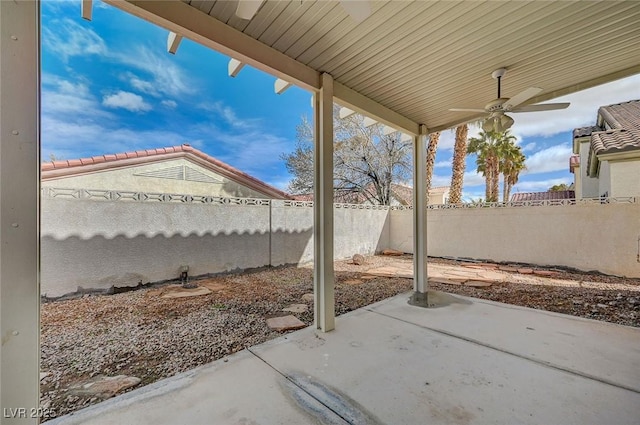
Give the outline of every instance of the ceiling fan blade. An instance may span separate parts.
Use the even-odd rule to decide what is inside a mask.
[[[521,92],[515,96],[506,101],[502,106],[504,111],[508,111],[526,101],[534,96],[538,94],[542,91],[542,88],[535,87],[531,87]]]
[[[456,112],[487,112],[483,109],[480,109],[464,108],[450,108],[449,111]]]
[[[341,0],[341,5],[343,8],[351,17],[356,23],[360,23],[370,16],[372,11],[370,1],[366,0]]]
[[[264,0],[239,0],[236,10],[236,14],[239,18],[247,20],[251,20],[257,12]]]
[[[546,111],[562,109],[565,109],[571,104],[568,102],[564,103],[540,104],[526,105],[512,109],[510,112],[527,112]]]

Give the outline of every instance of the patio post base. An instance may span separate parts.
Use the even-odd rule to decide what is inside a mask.
[[[411,305],[420,307],[427,308],[429,307],[428,298],[428,292],[421,292],[415,291],[412,295],[408,302]]]

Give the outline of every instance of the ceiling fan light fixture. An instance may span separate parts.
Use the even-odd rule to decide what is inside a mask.
[[[513,123],[514,125],[514,119],[509,116],[505,114],[500,119],[501,126],[503,127],[503,131],[507,130],[512,127]]]
[[[489,132],[493,131],[494,127],[494,118],[492,117],[488,117],[490,118],[485,119],[482,125],[483,130],[488,133]]]

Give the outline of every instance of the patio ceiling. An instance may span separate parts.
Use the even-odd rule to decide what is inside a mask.
[[[238,1],[187,0],[159,1],[128,1],[106,0],[113,5],[287,80],[308,88],[318,88],[318,72],[331,73],[336,83],[335,97],[363,112],[367,105],[371,116],[386,118],[385,110],[393,111],[414,124],[425,124],[429,131],[441,130],[478,117],[472,113],[450,112],[448,108],[481,108],[496,97],[496,84],[489,74],[497,68],[506,67],[508,72],[503,82],[503,97],[510,97],[531,86],[541,87],[544,91],[527,103],[540,102],[640,72],[640,2],[598,2],[406,1],[371,1],[372,14],[361,23],[355,23],[338,1],[288,1],[266,0],[251,21],[238,18],[235,14]],[[382,122],[398,125],[403,120],[397,117]],[[415,130],[415,126],[406,122],[404,130]]]

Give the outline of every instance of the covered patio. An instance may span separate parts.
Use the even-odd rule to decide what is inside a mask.
[[[307,424],[489,424],[636,424],[640,414],[640,333],[638,329],[481,300],[438,293],[428,293],[432,309],[407,306],[408,293],[338,317],[334,332],[324,333],[308,328],[248,349],[194,370],[166,379],[80,411],[48,422],[52,425],[113,425],[125,423],[174,424],[180,423],[199,424]]]
[[[425,152],[429,133],[481,118],[478,113],[453,112],[450,108],[478,108],[495,98],[495,85],[489,76],[495,69],[506,68],[509,74],[504,83],[504,94],[511,97],[533,86],[537,94],[522,103],[534,104],[640,72],[640,5],[636,2],[435,2],[241,1],[258,5],[249,20],[237,17],[237,1],[145,1],[105,0],[112,5],[168,29],[167,50],[178,55],[181,38],[188,38],[230,56],[229,75],[236,74],[245,63],[274,75],[276,93],[293,83],[313,92],[316,125],[314,217],[315,287],[315,325],[322,332],[334,330],[332,179],[333,137],[332,109],[334,101],[345,108],[344,113],[358,112],[414,139],[413,213],[414,291],[411,304],[438,304],[428,294],[426,274],[426,227]],[[325,340],[343,364],[331,372],[336,379],[309,374],[353,399],[383,423],[412,423],[411,416],[394,417],[417,407],[418,371],[427,366],[440,368],[439,385],[451,384],[437,392],[431,417],[440,422],[510,422],[502,416],[481,416],[477,411],[469,412],[465,397],[480,397],[477,391],[460,391],[463,373],[457,366],[466,361],[486,379],[504,371],[504,384],[513,391],[512,405],[521,422],[539,410],[524,408],[531,399],[548,415],[529,423],[548,422],[558,418],[552,409],[564,384],[574,389],[577,381],[602,391],[597,400],[610,400],[622,424],[638,417],[638,390],[637,384],[637,353],[637,331],[589,322],[580,322],[580,331],[589,337],[570,347],[565,337],[551,337],[551,333],[574,325],[574,319],[556,317],[539,339],[532,339],[528,326],[536,330],[552,316],[519,309],[500,310],[513,315],[470,336],[480,319],[503,307],[474,303],[471,308],[459,308],[458,302],[440,310],[408,306],[404,296],[339,321],[336,332],[324,335],[309,329],[295,335],[303,341]],[[0,56],[0,261],[1,401],[3,407],[38,407],[39,312],[39,3],[32,1],[0,2],[1,51]],[[576,423],[609,422],[596,401],[575,396],[567,400],[590,411],[570,407],[558,411]],[[373,381],[366,388],[372,399],[359,398],[357,385],[339,372],[350,360],[377,371],[379,394]],[[273,368],[286,376],[283,364],[294,365],[296,357],[282,340],[255,350],[269,364],[269,351],[285,363],[270,363]],[[413,335],[409,361],[394,363],[392,335]],[[510,341],[537,341],[536,350],[524,353],[490,341],[497,337]],[[265,383],[280,381],[319,389],[315,381],[304,385],[264,369]],[[428,347],[436,339],[452,338],[448,352],[433,353]],[[437,317],[456,328],[449,331],[428,329]],[[540,391],[545,373],[555,375],[553,391]],[[561,357],[571,362],[575,355],[589,356],[579,367],[555,361]],[[366,3],[371,9],[362,16],[350,9],[350,3]],[[182,405],[164,407],[187,416],[193,397]],[[91,20],[92,0],[82,0],[82,17]],[[6,423],[37,423],[37,418],[8,418]],[[247,352],[229,361],[257,363]],[[500,402],[490,413],[503,416],[506,403]],[[369,363],[346,354],[356,347]],[[239,406],[247,406],[247,394],[235,396]],[[521,397],[518,392],[524,387],[538,391]],[[618,359],[611,368],[599,369],[612,358]],[[392,393],[399,404],[385,404]],[[507,397],[503,386],[493,396]],[[477,353],[463,357],[463,347]],[[477,373],[469,378],[484,385]],[[400,385],[394,392],[386,385]],[[552,361],[543,356],[548,348]]]

